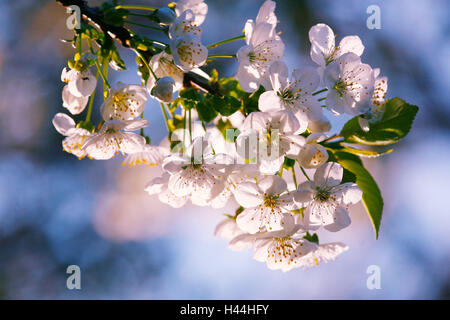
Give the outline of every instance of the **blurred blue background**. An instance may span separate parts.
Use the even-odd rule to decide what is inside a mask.
[[[145,184],[160,172],[158,168],[123,168],[119,158],[107,162],[80,160],[62,151],[61,138],[50,122],[55,113],[62,111],[60,72],[73,53],[72,47],[57,40],[72,37],[66,26],[67,11],[53,1],[0,1],[0,299],[59,299],[99,298],[136,299],[415,299],[450,298],[450,211],[449,207],[450,155],[450,80],[449,1],[432,1],[331,1],[278,1],[277,12],[283,39],[287,46],[285,57],[291,68],[310,64],[307,32],[314,23],[323,22],[331,26],[339,39],[346,35],[359,35],[366,47],[362,60],[380,69],[389,79],[388,97],[398,96],[421,107],[412,131],[408,138],[395,145],[393,154],[365,162],[379,184],[386,202],[379,240],[375,240],[374,232],[361,204],[354,207],[351,213],[353,225],[337,234],[324,234],[321,240],[344,241],[351,249],[339,257],[337,261],[304,271],[296,270],[286,273],[268,270],[265,265],[252,259],[250,251],[234,252],[228,250],[226,241],[213,237],[213,229],[226,211],[189,206],[179,210],[171,209],[143,191]],[[210,10],[203,26],[203,42],[207,44],[240,34],[247,18],[255,18],[262,0],[207,1]],[[149,101],[144,115],[151,122],[147,132],[156,143],[166,135],[163,119],[156,103]],[[139,83],[132,51],[120,51],[129,68],[123,72],[111,72],[112,81]],[[82,272],[82,290],[66,289],[66,267],[72,264],[80,265]],[[367,7],[375,3],[381,7],[381,30],[370,30],[366,27]],[[381,270],[381,290],[368,290],[366,285],[368,265],[378,265]],[[228,61],[220,61],[207,66],[218,68],[221,75],[232,76],[236,70],[236,63]],[[228,44],[215,49],[211,53],[234,53],[243,42]],[[127,4],[165,5],[165,1],[139,1],[120,1]],[[151,30],[132,28],[149,36]],[[333,121],[335,131],[344,122]],[[100,105],[102,97],[96,96],[96,106]],[[98,5],[100,1],[89,1],[89,5]],[[96,108],[93,119],[100,119]]]

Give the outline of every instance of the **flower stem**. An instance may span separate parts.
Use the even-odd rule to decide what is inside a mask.
[[[325,97],[318,99],[318,101],[321,101],[326,100],[326,97]]]
[[[140,10],[153,11],[157,10],[157,8],[148,6],[136,5],[119,5],[115,7],[116,10],[121,9],[133,9]]]
[[[189,131],[190,141],[192,144],[192,132],[191,117],[191,109],[189,109]]]
[[[314,95],[312,96],[319,94],[323,92],[328,91],[328,88],[324,88],[324,89],[319,90],[311,94]]]
[[[78,36],[78,52],[80,56],[81,59],[82,51],[82,36],[80,33]]]
[[[160,104],[161,108],[166,124],[166,126],[169,133],[170,131],[169,121],[168,118],[167,113],[165,107],[165,105],[161,102]]]
[[[278,173],[279,178],[280,177],[282,177],[284,167],[282,165]]]
[[[308,181],[311,181],[309,177],[302,166],[301,166],[299,162],[299,166],[302,172]]]
[[[159,79],[156,75],[152,68],[150,66],[142,55],[142,54],[138,52],[140,51],[135,50],[136,53],[146,66],[148,70],[149,70],[153,77],[154,77],[155,81],[158,81]]]
[[[228,39],[214,43],[207,46],[207,49],[210,49],[215,48],[223,44],[229,43],[235,41],[245,39],[245,34],[244,34]]]
[[[85,122],[86,122],[90,121],[94,99],[95,94],[96,90],[96,88],[94,88],[94,90],[91,95],[89,99],[89,103],[87,113],[85,120]],[[98,82],[98,78],[100,73],[99,70],[100,69],[97,69],[96,78],[96,82]]]
[[[292,168],[291,166],[293,180],[296,188],[298,187],[296,176],[295,169],[293,165]]]
[[[161,28],[157,27],[150,26],[143,24],[139,23],[126,20],[125,22],[124,20],[125,23],[134,25],[150,29],[154,30],[159,31],[165,32],[165,30]]]
[[[98,61],[96,60],[94,60],[94,62],[97,68],[97,70],[101,76],[103,80],[104,85],[108,88],[106,89],[110,89],[111,87],[108,81],[107,80],[107,75],[104,74],[100,65]],[[105,62],[104,66],[105,64],[106,66],[109,65]],[[106,67],[106,71],[107,73],[107,69]]]
[[[140,131],[140,135],[145,138],[144,132],[144,128],[141,128]],[[144,112],[142,112],[140,116],[141,119],[144,119]]]
[[[127,12],[127,16],[131,16],[144,17],[148,18],[150,16],[147,14],[143,14],[133,13],[129,12],[128,14]]]
[[[209,54],[208,59],[212,58],[210,59],[217,58],[236,58],[236,55],[234,54],[212,54],[214,55],[210,55]]]

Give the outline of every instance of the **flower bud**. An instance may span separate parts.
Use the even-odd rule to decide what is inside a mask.
[[[158,100],[162,102],[171,102],[173,98],[172,99],[173,95],[175,86],[175,81],[170,77],[166,76],[166,77],[161,78],[157,81],[155,86],[151,89],[151,95],[155,97]]]
[[[154,14],[158,22],[162,25],[167,25],[172,24],[176,17],[176,15],[174,11],[167,7],[163,7],[158,9],[157,9]]]

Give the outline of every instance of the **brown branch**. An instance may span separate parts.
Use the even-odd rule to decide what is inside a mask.
[[[88,6],[85,0],[57,0],[62,6],[66,7],[74,5],[79,7],[81,15],[86,19],[97,25],[104,33],[109,35],[116,40],[123,46],[127,48],[131,47],[130,41],[132,37],[129,31],[125,28],[117,26],[110,24],[105,20],[104,15],[100,9],[96,7],[92,7]]]

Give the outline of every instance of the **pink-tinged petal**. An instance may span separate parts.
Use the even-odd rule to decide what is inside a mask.
[[[264,22],[268,23],[273,26],[274,29],[278,21],[276,16],[274,13],[276,7],[276,3],[274,1],[266,0],[260,8],[258,14],[256,18],[256,24]]]
[[[79,114],[84,111],[89,99],[89,97],[77,97],[71,94],[67,84],[63,89],[62,93],[63,107],[69,110],[70,113],[74,115]]]
[[[146,143],[146,142],[145,138],[137,134],[129,132],[125,133],[123,132],[119,132],[114,135],[122,137],[119,143],[121,153],[130,154],[138,152],[142,150]]]
[[[239,82],[243,90],[247,92],[253,92],[259,89],[260,83],[260,77],[261,77],[257,69],[249,65],[246,65],[240,64],[237,73],[235,77]]]
[[[313,197],[313,192],[312,192],[309,190],[299,190],[291,192],[293,196],[294,201],[298,206],[300,208],[305,207],[312,201]]]
[[[255,236],[252,234],[245,233],[235,237],[229,242],[228,247],[231,250],[236,251],[240,251],[251,248],[252,247],[255,240]]]
[[[311,95],[316,90],[319,85],[320,81],[320,76],[316,68],[304,68],[300,69],[295,69],[293,72],[293,76],[296,81],[296,88],[301,90],[302,95]]]
[[[269,69],[269,76],[273,91],[279,91],[286,86],[287,82],[287,78],[289,77],[289,72],[288,67],[284,61],[280,60],[279,60],[272,63]]]
[[[336,232],[341,230],[345,228],[351,224],[351,220],[347,211],[345,208],[339,207],[337,207],[334,213],[334,222],[325,226],[325,229],[332,232]]]
[[[343,175],[343,170],[342,166],[338,163],[334,162],[328,162],[317,169],[314,175],[314,182],[317,186],[326,187],[333,187],[339,185],[342,179]]]
[[[263,262],[267,261],[268,253],[267,251],[272,242],[272,239],[257,239],[255,242],[255,246],[254,250],[253,257],[256,261]]]
[[[261,111],[265,112],[284,109],[283,104],[283,103],[281,99],[275,91],[266,91],[260,95],[258,102],[258,106]]]
[[[259,187],[265,194],[270,195],[278,195],[286,191],[287,187],[286,181],[280,177],[275,175],[270,175],[260,180],[258,184]]]
[[[271,117],[270,126],[275,129],[279,129],[279,133],[283,135],[288,134],[292,134],[300,129],[300,125],[299,121],[291,111],[287,110],[282,110],[276,111],[270,113]]]
[[[179,197],[189,196],[193,190],[193,186],[194,182],[190,177],[185,175],[185,170],[183,170],[179,172],[172,175],[169,179],[168,187],[171,192],[175,195]]]
[[[243,231],[239,229],[235,220],[227,217],[218,224],[215,229],[214,234],[217,237],[230,240],[241,234],[243,234]]]
[[[260,131],[264,130],[269,126],[271,119],[271,114],[264,112],[251,112],[247,117],[244,121],[244,122],[241,129],[243,131],[251,129],[256,131]]]
[[[335,46],[335,37],[334,33],[330,27],[324,24],[320,23],[312,27],[309,31],[309,39],[312,45],[311,48],[311,59],[319,65],[325,65],[325,61],[324,56],[325,54],[329,54]]]
[[[234,194],[236,200],[239,204],[245,208],[250,208],[255,207],[259,205],[263,202],[263,197],[260,189],[255,183],[249,182],[243,182],[238,185]]]
[[[361,39],[357,36],[346,36],[340,41],[338,51],[335,56],[339,56],[349,52],[351,52],[359,56],[363,54],[364,50],[364,46],[361,41]]]
[[[124,126],[123,130],[128,131],[135,131],[139,129],[143,128],[149,125],[149,123],[147,120],[143,119],[139,119],[135,120],[130,120],[124,121],[125,126]]]
[[[252,34],[252,36],[250,40],[250,44],[254,47],[255,47],[267,40],[272,30],[272,26],[268,23],[258,23],[260,24],[256,24]]]
[[[52,122],[55,128],[60,134],[64,135],[68,134],[67,133],[70,129],[75,128],[75,121],[69,116],[63,113],[57,113],[53,118]]]
[[[344,204],[351,205],[358,203],[362,198],[362,192],[358,185],[354,183],[348,182],[337,186],[332,189],[333,195],[336,199],[340,199]]]
[[[167,186],[167,185],[170,175],[166,173],[161,176],[162,177],[157,177],[151,180],[146,186],[144,190],[150,195],[158,194],[162,192]]]
[[[260,231],[261,227],[263,227],[264,223],[263,219],[264,217],[263,213],[264,207],[258,206],[259,207],[249,208],[245,209],[244,211],[237,216],[236,221],[240,229],[251,234],[254,234]]]
[[[284,155],[292,159],[296,159],[299,155],[303,149],[305,145],[305,139],[303,136],[295,135],[288,135],[290,136],[285,136],[281,139],[287,143],[288,143],[288,147],[286,150]]]
[[[327,95],[325,104],[326,104],[327,109],[333,113],[335,115],[342,115],[345,111],[346,110],[345,106],[346,104],[344,100],[340,97],[339,93],[335,90],[330,90]]]
[[[299,159],[301,164],[304,168],[316,168],[324,164],[328,159],[328,153],[326,149],[321,145],[313,143],[314,144],[307,144],[306,148],[301,151]]]
[[[281,167],[284,162],[284,157],[280,156],[278,157],[263,157],[265,156],[260,157],[259,162],[259,170],[260,170],[262,174],[267,174],[271,175],[274,174],[279,171]]]

